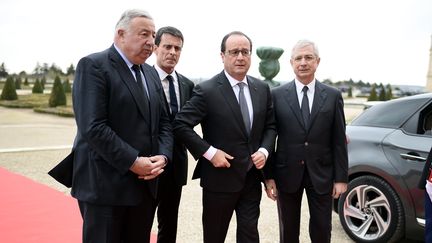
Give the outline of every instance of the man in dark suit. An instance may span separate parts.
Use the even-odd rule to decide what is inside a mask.
[[[274,144],[275,135],[274,118],[270,89],[264,82],[247,75],[251,62],[252,43],[249,37],[237,30],[226,35],[222,41],[220,54],[224,65],[224,70],[209,80],[196,85],[192,97],[177,115],[173,123],[174,135],[183,141],[195,159],[199,159],[193,175],[194,179],[201,178],[200,183],[203,189],[203,213],[202,218],[203,224],[204,242],[223,243],[225,239],[232,215],[235,210],[237,219],[237,242],[259,242],[258,226],[259,208],[262,192],[260,182],[262,175],[261,171]],[[202,138],[193,129],[197,124],[201,124]]]
[[[422,175],[419,182],[419,188],[424,189],[425,189],[425,242],[432,242],[432,176],[431,172],[432,154],[432,147],[431,149],[423,169]]]
[[[164,98],[167,111],[169,111],[172,122],[176,114],[191,96],[194,85],[192,81],[175,71],[175,67],[179,61],[184,41],[181,31],[174,27],[167,26],[159,29],[156,34],[154,52],[156,55],[156,63],[154,67],[157,72],[164,90]],[[159,183],[157,216],[158,220],[158,232],[157,243],[176,243],[178,212],[183,185],[186,185],[187,178],[188,162],[187,153],[185,145],[178,140],[174,138],[173,159],[165,168],[165,172],[160,177]]]
[[[341,92],[316,80],[315,72],[320,62],[318,50],[314,43],[306,40],[301,40],[293,48],[290,61],[296,76],[294,81],[276,88],[272,92],[276,119],[277,135],[276,149],[271,161],[266,166],[270,179],[266,180],[267,184],[267,195],[274,200],[278,200],[278,207],[280,227],[280,242],[289,243],[299,242],[301,204],[303,192],[305,189],[308,200],[310,214],[309,231],[312,242],[330,242],[331,232],[332,199],[337,198],[346,191],[348,176],[347,172],[348,164],[345,131],[345,119]]]
[[[73,164],[72,196],[77,198],[83,221],[83,242],[149,242],[151,228],[156,207],[157,177],[163,170],[164,165],[171,159],[173,142],[170,121],[163,102],[163,91],[157,76],[152,67],[144,63],[153,51],[155,28],[153,20],[147,12],[140,10],[128,10],[122,15],[115,28],[114,44],[107,50],[84,57],[78,62],[73,87],[73,100],[75,116],[78,129],[73,150],[74,155]]]

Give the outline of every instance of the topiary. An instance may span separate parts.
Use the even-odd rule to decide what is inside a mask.
[[[15,80],[15,88],[18,89],[16,90],[21,89],[21,84],[22,82],[21,77],[17,76]]]
[[[63,84],[64,92],[67,93],[71,93],[72,89],[71,90],[71,85],[68,78],[66,78],[65,82]]]
[[[49,101],[49,105],[50,107],[54,107],[59,106],[66,105],[66,96],[59,76],[56,76],[54,82],[52,90],[50,96]]]
[[[36,94],[37,93],[43,93],[43,88],[38,78],[36,78],[36,80],[34,84],[32,89],[32,93]]]
[[[15,86],[15,84],[12,77],[8,77],[3,88],[0,98],[2,100],[17,100],[18,98]]]

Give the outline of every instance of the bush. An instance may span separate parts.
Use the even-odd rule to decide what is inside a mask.
[[[68,78],[66,78],[65,82],[63,84],[64,92],[67,93],[71,93],[72,89],[71,90],[71,85]]]
[[[370,94],[368,98],[368,101],[378,101],[378,97],[376,91],[376,87],[374,84],[371,89]]]
[[[45,89],[46,79],[46,78],[47,77],[43,76],[40,83],[41,83],[42,89]]]
[[[37,78],[32,89],[32,93],[36,94],[37,93],[43,93],[43,88],[38,78]]]
[[[18,89],[16,90],[21,89],[21,85],[22,81],[21,77],[17,76],[15,80],[15,88]]]
[[[0,98],[2,100],[17,100],[18,98],[15,86],[15,84],[12,77],[8,77],[3,88]]]
[[[62,106],[66,105],[66,96],[59,76],[56,76],[54,82],[53,86],[49,100],[49,107],[53,107]]]
[[[25,77],[24,85],[27,86],[29,86],[28,77]]]

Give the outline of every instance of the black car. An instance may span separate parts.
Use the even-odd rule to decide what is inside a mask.
[[[335,204],[335,209],[338,213],[342,226],[349,236],[356,242],[393,242],[404,238],[418,240],[423,240],[425,219],[424,212],[424,191],[418,188],[419,180],[428,154],[432,146],[432,92],[393,100],[374,105],[366,110],[356,118],[347,127],[347,132],[349,163],[349,180],[348,189]]]

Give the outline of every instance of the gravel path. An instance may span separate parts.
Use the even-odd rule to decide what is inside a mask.
[[[12,109],[0,107],[0,166],[8,170],[25,176],[69,195],[69,190],[49,177],[46,173],[69,153],[76,131],[74,119],[45,114],[39,114],[27,109]],[[201,190],[198,180],[190,181],[184,188],[180,208],[178,238],[178,243],[197,243],[202,242],[201,209]],[[259,226],[260,237],[262,243],[274,243],[279,241],[278,222],[276,204],[263,193]],[[333,213],[333,223],[332,242],[352,242],[343,230],[339,222],[338,215]],[[310,242],[308,235],[308,223],[309,219],[307,203],[304,203],[302,210],[301,242]],[[235,242],[235,217],[234,215],[227,237],[226,242]],[[362,110],[357,107],[346,109],[347,120],[350,120]],[[191,175],[196,162],[190,157],[189,175]]]

